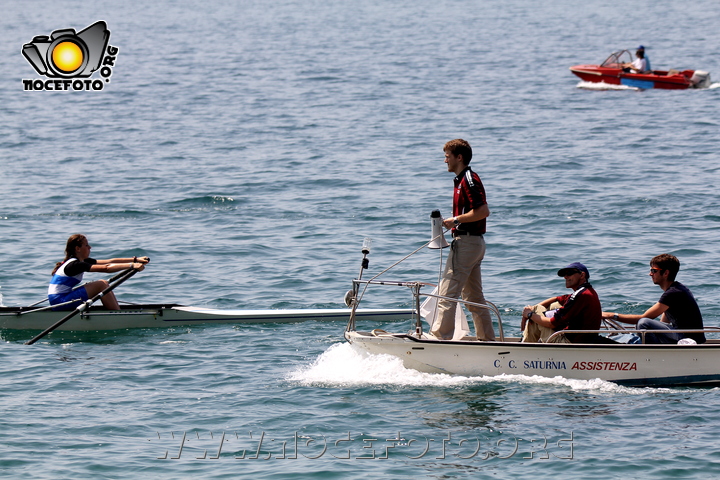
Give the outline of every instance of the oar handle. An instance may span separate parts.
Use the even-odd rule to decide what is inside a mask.
[[[115,281],[127,273],[129,269],[128,270],[124,270],[120,272],[108,279],[108,283],[111,283]]]
[[[109,279],[108,280],[109,283],[111,283],[124,275],[129,271],[127,270],[131,270],[133,268],[121,271]],[[149,257],[146,257],[148,260],[149,261]],[[130,262],[133,263],[133,264],[138,262]]]
[[[80,305],[72,312],[54,324],[32,339],[25,343],[25,345],[31,345],[39,340],[75,316],[88,308],[96,301],[114,289],[139,271],[131,267],[130,269],[123,271],[121,275],[117,275],[112,278],[117,278],[116,282],[111,284],[106,288],[91,299],[88,300]]]

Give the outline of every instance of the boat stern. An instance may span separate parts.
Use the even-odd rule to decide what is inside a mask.
[[[691,77],[690,81],[692,88],[707,88],[712,84],[710,73],[706,71],[699,70],[695,70]]]

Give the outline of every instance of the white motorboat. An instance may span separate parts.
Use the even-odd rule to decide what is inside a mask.
[[[505,337],[503,330],[502,315],[492,303],[478,304],[440,296],[435,293],[422,293],[421,289],[433,285],[423,282],[394,282],[376,280],[387,269],[366,282],[361,275],[353,281],[353,288],[346,297],[354,312],[369,285],[399,286],[409,288],[414,298],[413,322],[408,332],[390,333],[383,330],[358,331],[352,313],[344,336],[351,345],[371,354],[385,354],[400,358],[405,367],[423,372],[470,376],[522,375],[589,380],[597,378],[629,386],[674,385],[720,385],[720,339],[709,337],[705,344],[644,344],[608,343],[599,344],[523,343],[519,337]],[[459,322],[465,319],[456,320],[456,329],[464,332],[452,340],[439,340],[425,332],[432,323],[432,310],[419,305],[422,295],[432,299],[444,298],[464,304],[474,305],[490,310],[497,319],[498,341],[480,341],[469,335]],[[643,336],[643,331],[626,329],[610,321],[605,324],[606,328],[595,332],[601,335],[632,333]],[[430,248],[442,248],[446,243],[443,238],[440,242],[434,228]],[[720,328],[707,327],[703,330],[706,335],[720,333]],[[364,263],[370,249],[363,249]],[[428,322],[423,321],[423,312],[427,312]],[[564,329],[563,333],[579,333]]]
[[[389,333],[379,330],[368,332],[349,330],[344,333],[348,342],[372,354],[386,354],[401,358],[405,367],[424,372],[472,376],[518,375],[552,377],[589,380],[597,378],[628,386],[687,385],[720,385],[720,340],[712,339],[701,345],[592,344],[522,343],[518,337],[506,337],[494,342],[476,341],[475,337],[466,337],[461,340],[445,341],[433,339],[421,332]],[[706,333],[718,331],[705,328]]]

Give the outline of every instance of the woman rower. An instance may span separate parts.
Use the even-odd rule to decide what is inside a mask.
[[[93,281],[74,289],[81,282],[85,272],[105,272],[110,273],[133,268],[141,272],[149,261],[149,257],[116,258],[105,260],[98,260],[90,258],[91,247],[84,235],[74,234],[68,238],[65,251],[66,255],[63,261],[57,263],[53,272],[48,291],[48,298],[51,305],[56,305],[68,302],[74,302],[55,309],[56,310],[71,310],[77,307],[79,302],[85,301],[103,291],[110,284],[105,280]],[[101,297],[102,305],[109,310],[119,310],[120,308],[114,293],[112,291]]]

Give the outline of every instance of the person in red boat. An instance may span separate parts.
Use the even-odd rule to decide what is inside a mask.
[[[624,64],[623,65],[624,68],[634,73],[651,73],[651,68],[649,59],[645,55],[645,50],[643,45],[640,45],[636,52],[636,58],[633,62]]]

